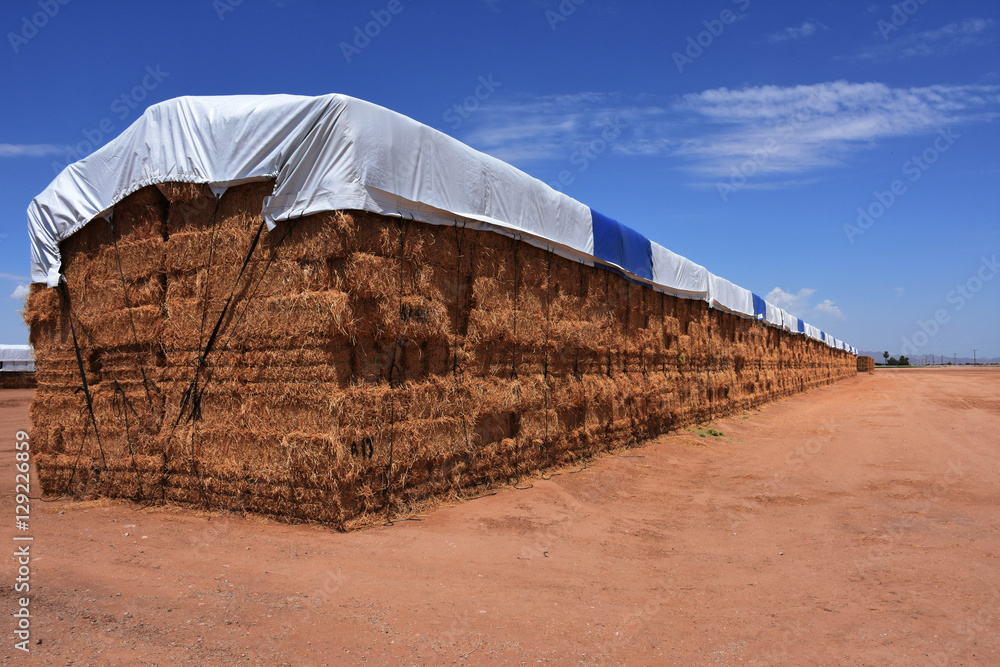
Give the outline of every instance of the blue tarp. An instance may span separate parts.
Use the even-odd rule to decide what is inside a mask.
[[[756,294],[752,294],[753,300],[754,316],[759,319],[766,317],[766,303],[764,299]]]
[[[614,264],[641,278],[652,281],[653,277],[652,252],[649,240],[634,230],[596,211],[591,208],[594,243],[594,255],[600,259]]]

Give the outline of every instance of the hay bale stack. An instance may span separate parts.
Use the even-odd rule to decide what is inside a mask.
[[[875,366],[875,362],[874,358],[867,356],[857,356],[857,368],[859,373],[866,372],[870,373],[874,372]]]
[[[33,285],[26,312],[39,370],[32,416],[38,469],[45,492],[169,501],[321,521],[345,529],[426,506],[431,501],[477,494],[540,470],[639,442],[671,429],[751,408],[771,400],[855,374],[854,357],[812,340],[653,290],[614,271],[573,261],[494,232],[431,225],[351,210],[306,216],[261,233],[260,209],[273,184],[268,181],[231,187],[219,200],[203,185],[165,184],[138,191],[115,206],[113,225],[97,219],[62,244],[66,293]],[[74,332],[93,403],[93,421],[81,387]]]
[[[14,371],[10,372],[0,372],[0,389],[26,389],[37,387],[35,373],[26,371]]]

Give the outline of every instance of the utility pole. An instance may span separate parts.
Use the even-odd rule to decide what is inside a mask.
[[[977,365],[976,360],[976,354],[977,350],[975,349],[973,349],[974,355],[974,366]]]
[[[953,353],[954,355],[954,365],[958,366],[957,365],[957,353]]]

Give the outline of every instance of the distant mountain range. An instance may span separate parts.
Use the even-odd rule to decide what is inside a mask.
[[[930,359],[932,355],[910,355],[909,358],[911,365],[923,365],[956,363],[955,356],[949,356],[933,355],[934,359]],[[883,351],[860,351],[858,354],[862,356],[872,356],[876,361],[876,363],[884,363]],[[996,364],[1000,363],[1000,358],[985,358],[977,356],[975,362],[979,364]],[[973,357],[957,356],[957,365],[973,365]],[[890,357],[899,357],[899,353],[894,353],[890,350]]]

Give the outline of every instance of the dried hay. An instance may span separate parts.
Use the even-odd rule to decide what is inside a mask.
[[[72,313],[56,291],[32,286],[25,313],[38,359],[38,388],[31,410],[41,483],[46,492],[114,496],[265,513],[290,519],[323,521],[345,530],[509,484],[537,471],[574,463],[698,421],[744,409],[856,373],[850,354],[685,300],[658,293],[608,270],[574,262],[496,233],[430,225],[355,211],[328,212],[280,223],[247,255],[261,222],[259,211],[273,184],[260,182],[231,188],[218,200],[204,185],[166,184],[140,190],[115,207],[115,237],[109,224],[97,220],[63,243]],[[90,421],[69,328],[74,323],[94,405],[100,444]],[[211,351],[205,347],[219,324]]]

